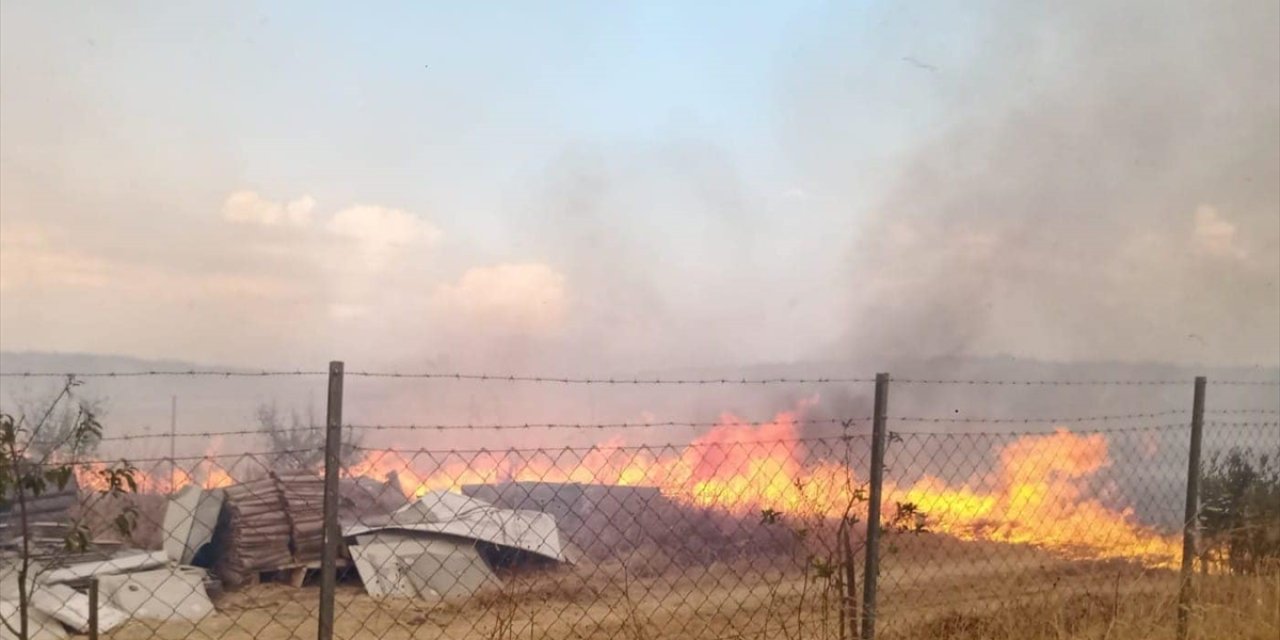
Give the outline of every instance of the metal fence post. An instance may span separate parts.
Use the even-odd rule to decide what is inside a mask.
[[[88,590],[88,640],[98,640],[99,636],[99,619],[98,615],[99,603],[99,581],[97,577],[91,577],[89,581]]]
[[[326,425],[323,509],[323,540],[318,635],[318,640],[332,640],[334,627],[334,606],[336,582],[336,555],[341,534],[338,521],[338,485],[340,461],[344,364],[340,361],[331,361],[329,367],[327,416]]]
[[[1200,466],[1206,381],[1206,377],[1200,376],[1195,379],[1189,452],[1180,583],[1177,624],[1177,639],[1186,640],[1189,630],[1189,615],[1192,596],[1193,562],[1197,552]]]
[[[878,559],[880,532],[880,515],[882,495],[884,459],[887,434],[886,425],[889,379],[889,373],[877,373],[876,378],[870,471],[866,541],[866,556],[864,565],[862,626],[862,640],[875,640],[877,580],[879,568]]]

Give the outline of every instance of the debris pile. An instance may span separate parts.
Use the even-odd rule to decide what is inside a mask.
[[[56,640],[87,631],[89,612],[86,590],[95,579],[99,587],[99,631],[108,632],[132,620],[195,622],[216,611],[210,593],[257,582],[266,573],[287,573],[294,586],[302,585],[309,569],[318,568],[323,545],[323,481],[316,473],[269,473],[264,477],[213,491],[190,485],[168,497],[163,519],[163,539],[152,543],[160,549],[113,551],[108,545],[73,554],[66,550],[64,540],[76,510],[85,511],[74,486],[29,501],[28,529],[41,544],[29,576],[31,638]],[[505,508],[475,496],[435,491],[408,503],[393,476],[385,484],[362,478],[340,482],[340,517],[348,523],[343,532],[347,554],[369,594],[375,597],[445,598],[468,597],[502,584],[498,570],[513,566],[537,566],[571,562],[555,513],[570,521],[583,516],[579,507],[548,500],[538,504],[539,510]],[[21,539],[21,525],[13,526],[13,514],[0,512],[0,616],[12,624],[17,622]],[[499,492],[494,497],[507,502],[512,497]]]
[[[503,509],[483,500],[455,493],[436,491],[427,494],[393,513],[381,523],[361,523],[344,529],[350,554],[368,593],[375,597],[443,597],[470,596],[486,588],[501,585],[494,568],[514,565],[568,562],[554,516],[538,511]]]
[[[38,496],[26,495],[24,499],[27,524],[32,549],[31,558],[38,559],[51,557],[61,554],[65,546],[65,540],[70,532],[71,516],[79,507],[79,486],[73,474],[65,486],[60,489],[49,487]],[[18,504],[7,506],[0,500],[0,548],[15,549],[20,546],[23,530]]]
[[[521,481],[495,484],[464,485],[461,489],[464,494],[510,509],[532,509],[553,515],[566,542],[572,543],[574,549],[593,557],[606,557],[648,545],[668,546],[671,541],[662,538],[674,523],[687,521],[677,505],[663,495],[657,487]]]
[[[164,515],[165,529],[164,550],[131,550],[112,553],[104,546],[91,544],[88,550],[72,552],[62,540],[43,539],[39,553],[28,554],[26,591],[29,595],[28,637],[34,640],[59,640],[71,633],[84,633],[89,631],[90,607],[85,591],[95,578],[99,584],[98,632],[110,632],[132,619],[164,621],[179,620],[196,622],[215,610],[208,594],[209,578],[205,569],[181,564],[190,561],[208,541],[221,503],[221,496],[190,487],[171,497]],[[6,538],[0,562],[0,616],[5,624],[0,624],[0,639],[9,640],[8,628],[20,627],[18,596],[23,563],[20,526],[7,532],[20,535]],[[81,507],[78,498],[70,508],[42,511],[41,521],[66,531],[75,526],[70,514]],[[34,522],[28,510],[29,525]]]

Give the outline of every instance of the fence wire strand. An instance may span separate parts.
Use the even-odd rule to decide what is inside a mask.
[[[538,638],[636,639],[792,638],[850,640],[859,622],[870,466],[869,415],[809,418],[796,419],[632,422],[388,423],[339,422],[338,523],[342,532],[334,636],[354,640]],[[892,396],[903,415],[888,414],[876,618],[881,638],[949,637],[937,630],[999,611],[1076,611],[1110,588],[1138,607],[1159,608],[1176,588],[1191,411],[1185,408],[1050,415],[1003,415],[985,406],[960,406],[953,415],[927,415],[939,405],[912,406],[909,390]],[[75,463],[69,485],[32,497],[40,529],[17,537],[13,505],[0,510],[0,581],[11,580],[18,537],[40,542],[35,625],[51,633],[84,632],[87,577],[98,574],[103,631],[127,640],[312,638],[317,634],[325,459],[323,446],[269,446],[262,428],[236,427],[173,433],[107,434],[100,443],[206,439],[223,448],[200,455],[87,456]],[[1280,408],[1235,400],[1204,414],[1203,537],[1196,562],[1206,577],[1247,579],[1261,561],[1232,534],[1243,512],[1249,527],[1280,529],[1280,512],[1264,500],[1243,507],[1225,480],[1233,466],[1280,454]],[[358,378],[620,385],[760,385],[864,383],[872,378],[609,378],[347,371]],[[4,378],[190,376],[205,378],[324,376],[326,371],[4,372]],[[905,385],[1068,386],[1190,386],[1190,381],[1140,380],[1045,381],[893,379]],[[1233,591],[1204,609],[1254,606]],[[601,432],[558,443],[540,430]],[[72,552],[62,546],[65,536],[83,532],[89,548]],[[120,469],[129,470],[136,492],[112,483]],[[1273,382],[1225,381],[1217,384],[1267,386]],[[636,434],[662,443],[627,441]]]

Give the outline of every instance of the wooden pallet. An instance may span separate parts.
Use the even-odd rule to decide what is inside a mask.
[[[296,588],[302,587],[309,571],[318,571],[322,568],[319,560],[305,563],[297,563],[283,566],[271,571],[263,572],[256,576],[256,582],[273,581],[290,585]],[[346,569],[349,565],[347,560],[343,558],[336,558],[335,568],[339,570]]]

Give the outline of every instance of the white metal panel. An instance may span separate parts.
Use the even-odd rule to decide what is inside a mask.
[[[64,640],[70,636],[61,624],[52,618],[36,609],[30,609],[28,617],[28,636],[30,640]],[[17,630],[21,624],[18,613],[18,605],[17,601],[0,600],[0,618]],[[16,635],[10,633],[4,625],[0,623],[0,640],[18,640]],[[15,599],[18,595],[5,593],[6,598],[12,595]]]
[[[448,492],[438,491],[428,493],[418,500],[395,512],[388,523],[376,526],[360,525],[348,527],[343,534],[353,536],[378,531],[409,531],[446,534],[478,540],[527,551],[559,561],[567,561],[559,537],[559,533],[554,517],[543,512],[503,509],[482,500]]]
[[[102,576],[99,580],[101,596],[134,618],[166,621],[179,619],[191,622],[197,622],[213,612],[214,608],[204,588],[204,570],[192,567],[179,567],[117,575]]]
[[[31,595],[30,603],[32,607],[58,620],[73,630],[83,633],[88,631],[89,607],[88,597],[72,588],[62,584],[38,584]],[[100,632],[108,632],[127,621],[128,616],[117,608],[100,600],[98,604],[98,624]]]

